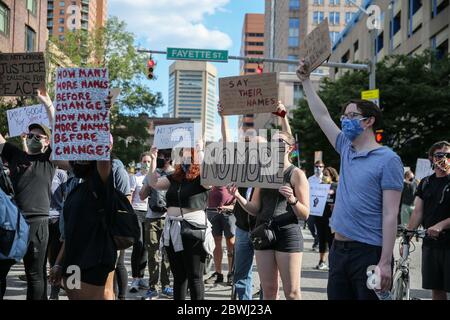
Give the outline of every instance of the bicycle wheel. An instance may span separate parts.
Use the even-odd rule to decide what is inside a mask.
[[[403,275],[401,271],[397,271],[394,277],[393,287],[392,292],[392,299],[395,300],[405,300],[406,286]]]

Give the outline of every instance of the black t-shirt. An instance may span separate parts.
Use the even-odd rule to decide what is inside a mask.
[[[114,187],[112,175],[110,175],[108,182],[104,184],[96,169],[91,180],[79,184],[68,196],[64,204],[64,220],[65,242],[64,267],[71,265],[79,265],[81,270],[85,270],[100,265],[108,267],[113,271],[116,259],[116,251],[113,240],[106,226],[108,212],[106,203],[109,203],[108,196],[114,195],[113,191]],[[97,194],[97,198],[93,195]]]
[[[431,176],[423,179],[422,180],[417,188],[416,195],[418,197],[423,201],[423,219],[422,224],[424,228],[429,228],[446,219],[450,218],[450,175],[442,178],[437,178],[435,174]],[[447,248],[450,249],[450,230],[446,230],[437,240],[427,237],[424,240],[424,246],[431,247]]]
[[[236,202],[233,212],[235,216],[236,220],[236,226],[240,228],[240,229],[248,232],[249,231],[255,227],[256,221],[256,217],[250,215],[242,208],[238,202]],[[248,188],[238,188],[238,191],[245,199]]]
[[[202,210],[206,209],[208,200],[209,190],[205,188],[201,185],[201,180],[199,175],[195,180],[189,181],[184,179],[180,182],[174,180],[172,174],[166,177],[170,182],[170,186],[166,194],[166,203],[167,207],[176,207],[194,209]]]
[[[44,154],[30,155],[20,149],[11,143],[5,143],[2,153],[2,156],[8,163],[11,178],[15,192],[15,198],[18,206],[22,211],[24,215],[28,218],[36,216],[48,216],[50,208],[51,194],[51,189],[53,177],[56,171],[56,166],[50,160],[51,150],[49,147]]]
[[[415,180],[409,183],[407,182],[404,182],[403,190],[401,198],[401,204],[405,205],[412,206],[414,205],[415,193],[417,189],[417,184]]]

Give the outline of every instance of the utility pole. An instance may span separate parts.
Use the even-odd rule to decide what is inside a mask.
[[[273,59],[275,55],[274,53],[275,49],[275,16],[276,4],[276,0],[271,0],[271,7],[270,26],[270,47],[269,58]],[[273,61],[270,65],[270,71],[274,73],[274,64]]]

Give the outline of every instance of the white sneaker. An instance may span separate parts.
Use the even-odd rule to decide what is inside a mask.
[[[139,287],[140,281],[142,279],[133,279],[129,292],[130,290],[130,293],[135,293],[139,291]]]
[[[327,271],[329,270],[329,268],[326,263],[322,262],[323,263],[320,263],[317,267],[318,270]]]

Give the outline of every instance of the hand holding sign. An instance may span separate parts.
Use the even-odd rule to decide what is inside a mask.
[[[297,69],[296,73],[298,77],[302,82],[308,80],[310,77],[309,66],[306,64],[305,59],[301,59],[299,65],[298,69]]]

